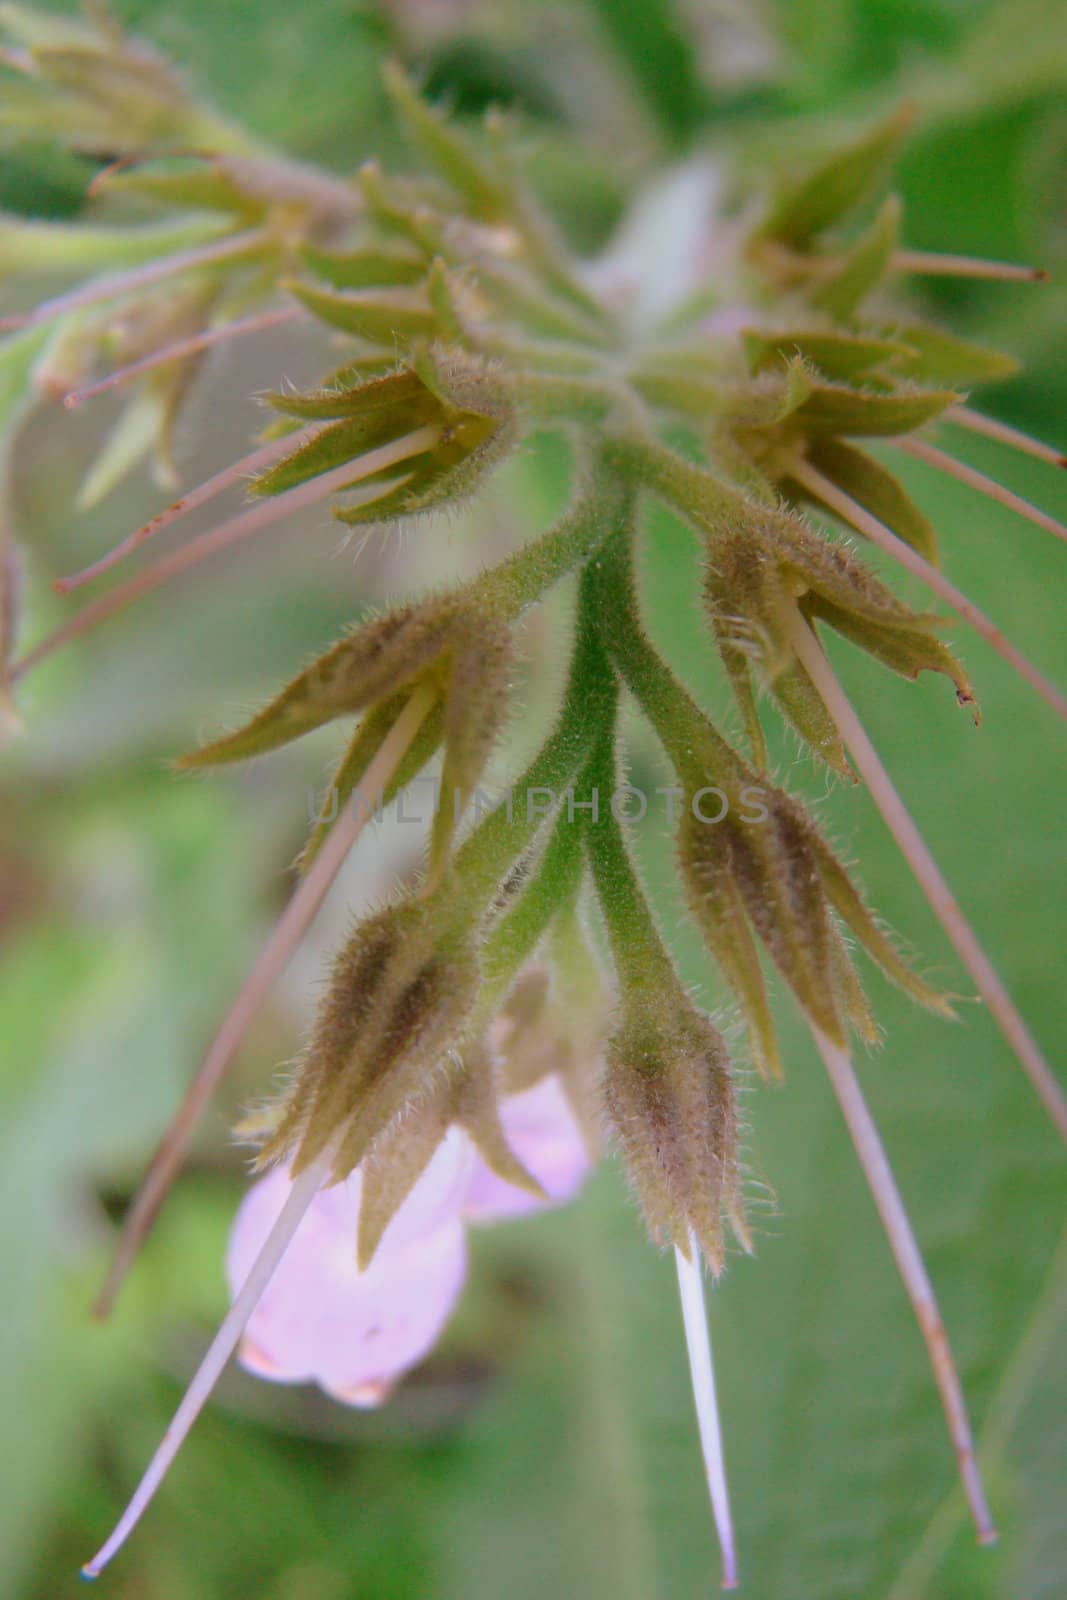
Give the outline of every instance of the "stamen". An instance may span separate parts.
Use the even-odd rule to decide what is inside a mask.
[[[190,1429],[210,1395],[315,1196],[328,1177],[335,1151],[332,1144],[294,1180],[292,1188],[278,1217],[191,1382],[157,1450],[111,1536],[92,1559],[81,1569],[83,1578],[95,1579],[125,1542],[157,1491]]]
[[[145,594],[221,550],[371,474],[432,448],[441,435],[439,425],[428,425],[359,459],[334,469],[271,499],[266,499],[155,562],[73,616],[11,667],[7,682],[12,685],[46,657]],[[392,482],[369,484],[350,504],[370,504],[396,486]]]
[[[33,326],[85,307],[150,286],[183,273],[249,254],[270,241],[268,230],[258,228],[235,234],[229,234],[200,246],[159,258],[127,271],[91,281],[40,303],[29,311],[0,318],[0,332]]]
[[[812,1026],[814,1038],[823,1059],[883,1225],[893,1255],[917,1319],[941,1399],[958,1462],[960,1477],[980,1543],[994,1543],[997,1535],[987,1503],[980,1470],[977,1463],[965,1400],[934,1291],[878,1131],[868,1108],[848,1054]]]
[[[797,654],[819,692],[884,819],[943,928],[1058,1131],[1067,1141],[1067,1099],[961,910],[915,824],[896,791],[871,742],[836,677],[814,634],[797,616],[791,621],[790,634]]]
[[[892,442],[894,446],[983,494],[1059,538],[1067,541],[1067,527],[1040,509],[981,472],[963,463],[932,445],[914,437],[897,437]]]
[[[846,523],[890,554],[906,569],[918,577],[978,633],[1007,662],[1016,670],[1061,718],[1067,721],[1067,698],[1012,644],[995,624],[933,565],[807,461],[797,461],[790,467],[790,476],[816,499],[825,505]]]
[[[689,1259],[679,1248],[675,1247],[675,1259],[695,1406],[709,1492],[722,1558],[722,1589],[734,1590],[739,1586],[734,1536],[728,1493],[710,1339],[697,1243],[691,1234]]]
[[[102,557],[77,573],[60,578],[52,584],[57,593],[66,593],[82,586],[109,570],[127,555],[176,521],[180,520],[221,494],[232,485],[244,482],[292,450],[298,449],[311,440],[317,430],[311,429],[298,433],[291,433],[270,441],[212,476],[158,513],[142,526],[127,536]]]
[[[950,423],[1003,444],[1020,452],[1057,467],[1067,467],[1067,454],[1009,425],[963,405],[955,405],[940,414],[938,421]]]
[[[274,308],[242,319],[234,320],[165,346],[123,367],[114,370],[101,379],[66,394],[62,402],[67,409],[75,409],[90,399],[135,379],[162,365],[181,360],[228,342],[300,319],[306,315],[302,307],[294,305]]]
[[[310,868],[294,892],[231,1005],[156,1150],[126,1216],[107,1278],[93,1307],[95,1317],[106,1317],[180,1170],[188,1144],[200,1118],[235,1055],[253,1019],[287,965],[349,853],[432,708],[435,699],[431,688],[416,690],[386,736]]]
[[[946,276],[1004,281],[1045,282],[1050,277],[1047,270],[1023,264],[1001,262],[943,253],[932,253],[914,250],[898,250],[890,257],[890,266],[895,271],[932,276]]]

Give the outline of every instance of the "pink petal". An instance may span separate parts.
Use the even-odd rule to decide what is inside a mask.
[[[384,1233],[378,1250],[390,1250],[431,1234],[460,1214],[471,1175],[473,1160],[469,1139],[457,1126],[448,1132]],[[344,1183],[335,1185],[324,1191],[315,1202],[338,1228],[345,1229],[354,1241],[358,1224],[361,1189],[361,1173],[357,1168]]]
[[[543,1201],[503,1180],[477,1155],[466,1197],[463,1214],[471,1221],[484,1222],[515,1217],[574,1199],[592,1164],[573,1111],[558,1078],[553,1075],[501,1102],[501,1123],[512,1151],[545,1191],[548,1199]]]
[[[380,1403],[397,1379],[425,1356],[437,1340],[458,1299],[466,1273],[465,1231],[457,1209],[471,1162],[464,1136],[446,1140],[388,1229],[366,1273],[355,1266],[359,1175],[316,1196],[251,1319],[239,1354],[244,1365],[257,1375],[281,1382],[314,1381],[337,1398],[356,1406]],[[244,1198],[231,1233],[227,1269],[232,1291],[241,1283],[281,1209],[290,1186],[288,1175],[278,1168],[256,1184]]]

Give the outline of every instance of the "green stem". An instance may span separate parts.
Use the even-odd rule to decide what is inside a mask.
[[[657,929],[641,886],[620,824],[611,805],[618,779],[615,715],[601,727],[593,754],[583,774],[590,788],[596,792],[600,802],[595,820],[586,823],[585,834],[594,881],[615,963],[624,992],[631,1000],[652,991],[661,993],[677,985],[674,969]]]
[[[619,536],[608,543],[596,565],[595,577],[598,613],[605,621],[604,642],[622,678],[650,720],[679,774],[698,787],[711,777],[732,777],[738,774],[738,758],[649,643],[640,621],[633,565],[632,540]]]
[[[583,865],[582,828],[563,811],[559,816],[534,876],[523,890],[517,903],[498,921],[483,950],[482,963],[484,978],[480,1007],[491,1015],[519,968],[531,955],[557,914],[572,904],[580,886]]]
[[[503,619],[516,617],[564,575],[588,560],[602,542],[618,527],[625,505],[622,491],[610,475],[602,473],[550,531],[528,544],[503,563],[480,576],[469,588],[470,597]]]
[[[625,398],[622,392],[605,379],[590,376],[524,371],[509,375],[508,385],[528,418],[534,421],[551,422],[575,421],[595,424],[603,421]]]
[[[654,491],[676,511],[706,532],[717,533],[724,518],[733,515],[751,516],[752,508],[743,495],[721,482],[704,468],[694,465],[654,439],[629,436],[612,438],[604,448],[604,457],[633,488],[639,487]]]
[[[596,597],[588,568],[580,588],[576,638],[563,705],[555,729],[511,793],[510,805],[494,810],[458,850],[453,867],[459,878],[464,920],[468,923],[485,915],[517,862],[524,856],[547,818],[533,803],[543,798],[552,810],[579,774],[605,715],[609,715],[616,690],[599,641],[595,612]]]

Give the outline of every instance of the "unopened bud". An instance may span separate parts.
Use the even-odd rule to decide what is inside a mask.
[[[688,1255],[690,1236],[695,1237],[712,1271],[719,1272],[723,1264],[722,1216],[726,1212],[743,1244],[747,1239],[741,1214],[737,1158],[737,1123],[734,1089],[726,1045],[709,1019],[690,1005],[657,1006],[645,1003],[629,1010],[609,1043],[603,1094],[608,1127],[620,1147],[652,1237],[661,1245],[674,1245]]]
[[[263,1161],[284,1159],[299,1172],[331,1144],[338,1146],[333,1175],[340,1180],[354,1169],[384,1130],[429,1091],[436,1071],[461,1041],[481,982],[473,937],[444,926],[431,901],[392,906],[360,923],[337,958],[306,1051],[287,1096],[283,1117],[264,1148]]]

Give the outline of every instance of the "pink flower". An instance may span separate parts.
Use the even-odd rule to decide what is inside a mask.
[[[361,1273],[356,1264],[356,1233],[361,1185],[359,1170],[345,1182],[317,1193],[251,1317],[239,1350],[242,1365],[259,1376],[281,1382],[314,1382],[337,1399],[356,1406],[380,1404],[400,1375],[421,1360],[436,1342],[457,1301],[466,1275],[466,1239],[459,1212],[472,1164],[468,1140],[455,1129],[445,1139],[387,1229],[369,1268]],[[238,1291],[281,1210],[291,1186],[287,1173],[276,1168],[252,1188],[240,1207],[231,1236],[227,1264],[232,1294]]]
[[[358,1169],[344,1182],[316,1193],[248,1323],[239,1351],[242,1364],[256,1375],[278,1382],[315,1382],[335,1399],[357,1406],[379,1405],[404,1373],[423,1359],[437,1341],[456,1304],[466,1276],[466,1220],[483,1222],[526,1214],[574,1198],[591,1164],[578,1127],[558,1079],[552,1076],[502,1102],[501,1120],[512,1151],[545,1189],[542,1201],[493,1174],[463,1131],[452,1128],[388,1226],[368,1269],[360,1272],[355,1258],[362,1179]],[[226,1264],[232,1293],[236,1295],[279,1215],[293,1184],[282,1169],[274,1169],[247,1193],[236,1216]]]
[[[548,1199],[542,1200],[498,1177],[480,1156],[476,1156],[463,1207],[464,1216],[472,1222],[487,1222],[521,1216],[553,1204],[565,1204],[576,1196],[590,1168],[590,1158],[572,1109],[557,1075],[551,1075],[529,1088],[501,1101],[501,1122],[509,1145],[530,1174],[540,1183]]]

